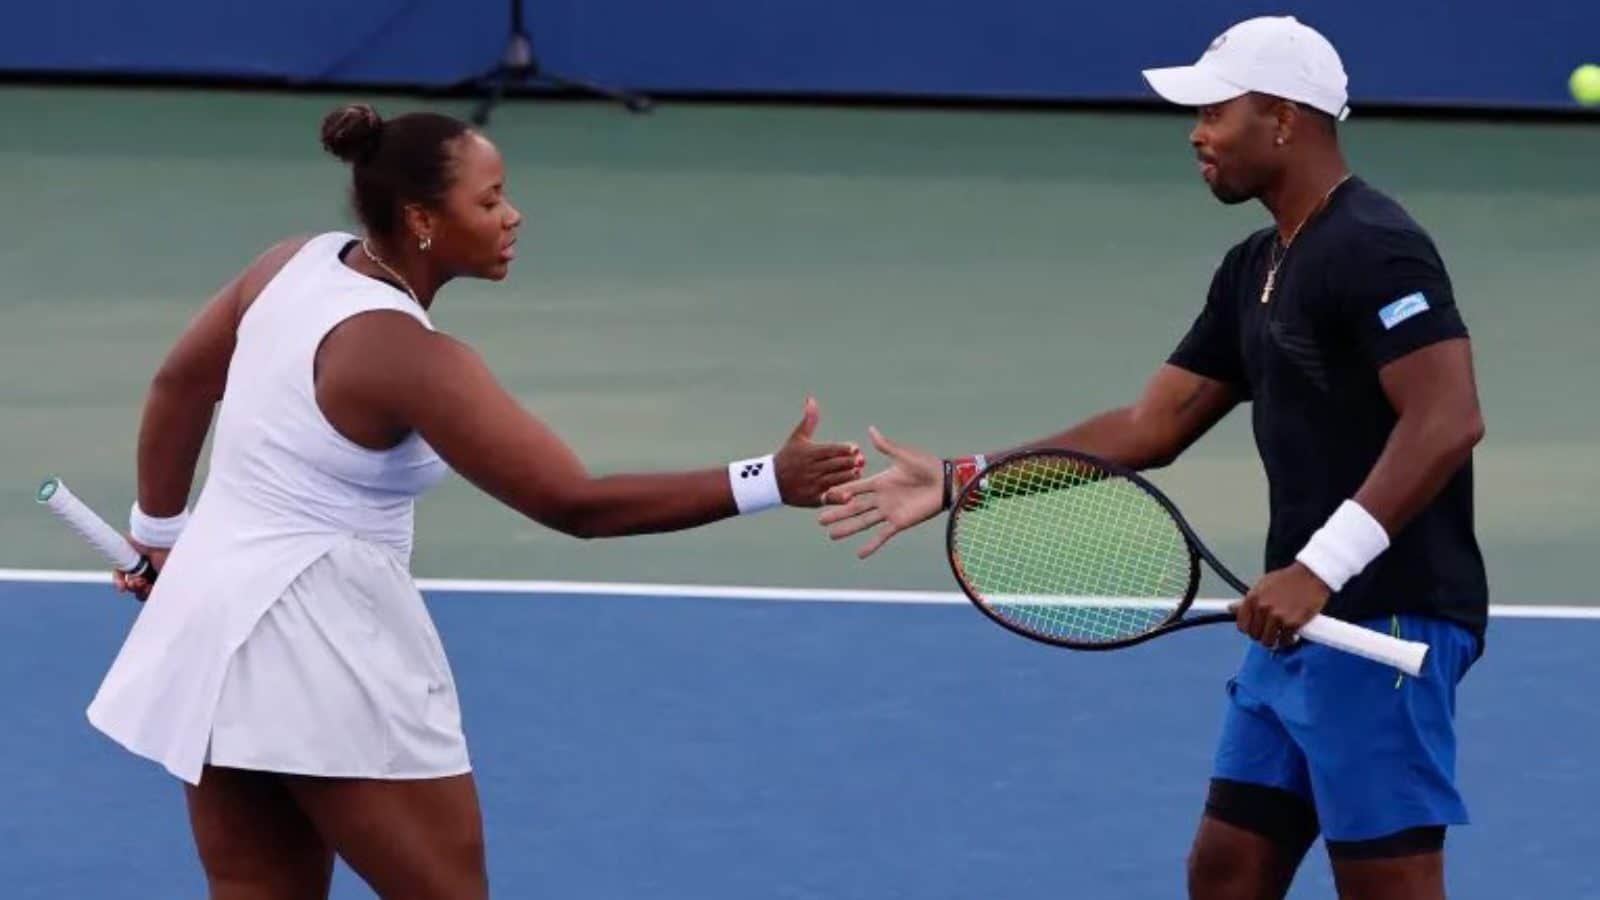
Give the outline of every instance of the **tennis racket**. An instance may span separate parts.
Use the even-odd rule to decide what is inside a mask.
[[[39,487],[36,499],[100,554],[108,562],[126,575],[141,577],[154,584],[159,572],[149,558],[138,551],[117,531],[71,492],[59,478],[51,477]]]
[[[986,616],[1013,632],[1047,644],[1081,650],[1125,648],[1187,627],[1236,621],[1231,612],[1187,616],[1199,587],[1201,559],[1242,596],[1250,589],[1205,547],[1171,501],[1143,477],[1119,465],[1073,451],[1050,449],[1019,452],[1002,459],[963,486],[953,504],[947,527],[947,551],[952,570],[963,592]],[[1425,643],[1411,642],[1320,615],[1298,631],[1298,637],[1370,659],[1418,676],[1429,648]]]

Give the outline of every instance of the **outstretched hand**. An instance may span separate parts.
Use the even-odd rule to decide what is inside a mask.
[[[870,539],[858,549],[857,556],[865,560],[896,535],[938,514],[943,508],[943,461],[921,450],[890,441],[873,427],[869,431],[873,445],[890,460],[889,467],[869,477],[843,484],[828,491],[825,500],[831,506],[820,514],[818,520],[833,540],[841,540],[877,526]]]
[[[808,396],[805,402],[802,418],[774,457],[775,475],[783,502],[789,506],[816,507],[822,505],[824,493],[830,489],[847,483],[860,477],[865,461],[858,446],[851,443],[817,443],[813,439],[820,417],[820,408],[814,397]]]

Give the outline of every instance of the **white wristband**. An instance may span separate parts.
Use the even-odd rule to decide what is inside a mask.
[[[137,543],[156,549],[167,549],[174,546],[189,519],[189,513],[187,508],[174,517],[162,518],[152,517],[143,512],[136,501],[130,512],[130,534]]]
[[[1314,535],[1295,558],[1319,577],[1335,593],[1389,547],[1390,539],[1382,525],[1354,500],[1346,500]]]
[[[728,476],[737,508],[741,515],[751,514],[783,504],[777,480],[773,455],[736,461],[728,464]]]

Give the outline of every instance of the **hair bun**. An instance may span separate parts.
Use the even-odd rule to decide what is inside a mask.
[[[321,130],[321,143],[327,151],[347,163],[360,164],[370,159],[376,151],[384,123],[381,117],[371,106],[364,104],[352,104],[335,109],[324,118]]]

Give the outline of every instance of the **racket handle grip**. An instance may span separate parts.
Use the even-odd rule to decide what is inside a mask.
[[[1420,676],[1429,648],[1427,644],[1405,640],[1330,617],[1318,615],[1299,630],[1298,637],[1394,667],[1414,677]]]
[[[53,513],[107,561],[125,574],[141,576],[153,581],[157,573],[149,559],[140,554],[125,538],[71,492],[61,480],[53,477],[41,486],[37,501]]]

